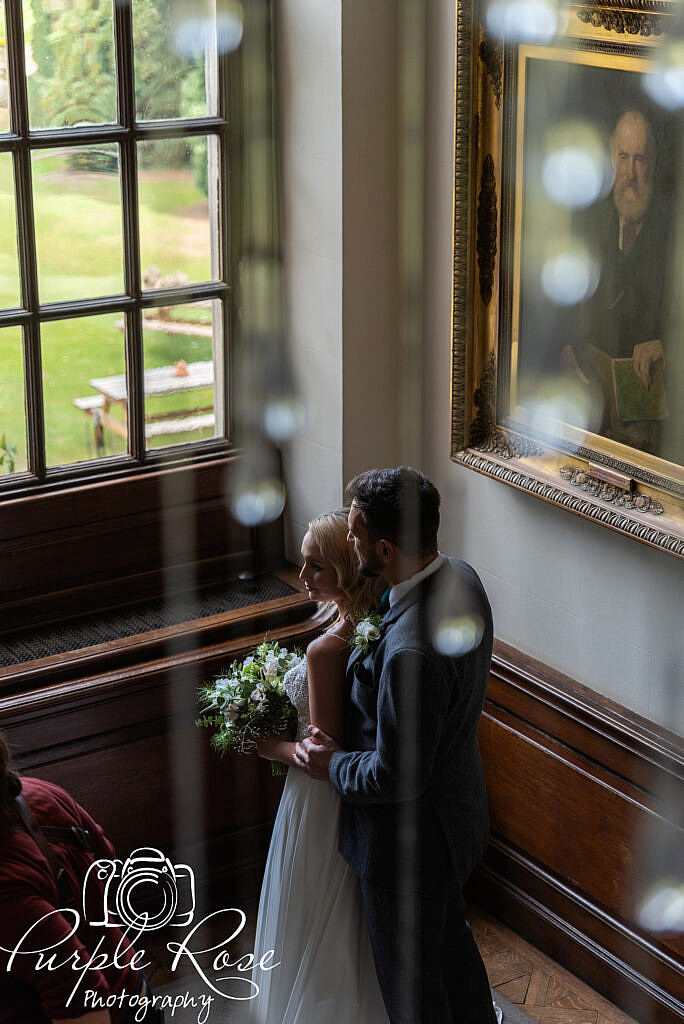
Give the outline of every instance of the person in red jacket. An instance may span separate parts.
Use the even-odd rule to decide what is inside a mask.
[[[151,994],[142,970],[145,953],[136,954],[128,935],[115,926],[96,927],[88,922],[102,921],[105,888],[96,871],[91,872],[83,897],[85,875],[95,859],[113,859],[114,849],[101,828],[69,794],[57,785],[35,778],[20,778],[14,769],[5,740],[0,735],[0,1024],[125,1024],[163,1019],[161,1014],[146,1003],[148,1016],[144,1016],[138,997]],[[24,823],[23,815],[32,816],[48,844],[44,851]],[[86,831],[92,852],[76,840]],[[22,811],[15,798],[23,798],[30,811]],[[55,869],[66,875],[58,886]],[[68,893],[74,894],[69,906]]]

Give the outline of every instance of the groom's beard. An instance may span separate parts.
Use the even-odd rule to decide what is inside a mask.
[[[382,560],[375,554],[366,556],[370,561],[366,561],[362,556],[358,555],[359,573],[360,578],[365,579],[376,579],[381,575],[384,567]]]

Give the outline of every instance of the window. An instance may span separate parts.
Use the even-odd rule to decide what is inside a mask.
[[[0,7],[0,228],[0,469],[2,488],[18,488],[124,472],[173,456],[226,449],[229,422],[226,342],[230,307],[228,228],[228,58],[217,51],[216,18],[179,25],[173,0],[15,0]]]

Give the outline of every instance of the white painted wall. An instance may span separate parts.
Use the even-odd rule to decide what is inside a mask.
[[[343,141],[343,467],[345,482],[371,465],[395,463],[399,457],[399,410],[397,396],[400,385],[399,334],[399,298],[398,189],[396,0],[343,0],[343,103],[342,107]]]
[[[297,383],[309,413],[308,423],[284,453],[285,482],[288,490],[286,548],[289,559],[298,561],[300,543],[308,521],[315,515],[342,504],[345,482],[370,464],[391,464],[398,460],[398,363],[396,350],[398,309],[396,83],[395,0],[283,0],[278,9],[281,139],[283,178],[285,275],[289,338]],[[342,152],[350,154],[343,167]]]
[[[287,557],[297,562],[299,546],[308,522],[316,513],[338,506],[342,496],[342,53],[341,0],[283,0],[278,7],[279,95],[283,181],[285,281],[289,339],[297,384],[308,411],[307,425],[284,452],[285,481],[288,493],[286,530]]]
[[[401,239],[395,167],[401,142],[397,111],[396,0],[283,0],[281,5],[286,237],[285,248],[292,345],[301,388],[311,408],[311,422],[286,453],[290,557],[294,559],[308,518],[341,502],[345,479],[364,468],[401,462],[400,438],[423,437],[423,466],[444,494],[442,549],[471,561],[482,576],[493,604],[496,636],[652,720],[684,735],[684,633],[681,608],[682,566],[676,560],[454,464],[449,457],[449,430],[453,135],[454,1],[429,0],[428,19],[425,187],[416,187],[415,204],[425,205],[423,370],[403,379],[397,249]],[[405,388],[412,397],[415,422],[406,422]]]

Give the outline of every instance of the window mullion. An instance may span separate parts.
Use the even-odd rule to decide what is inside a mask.
[[[219,136],[219,194],[221,229],[219,234],[220,270],[222,281],[232,282],[241,258],[241,241],[243,237],[243,211],[240,192],[241,184],[240,156],[243,152],[243,118],[235,113],[243,111],[242,82],[243,57],[241,48],[237,53],[219,55],[218,71],[219,79],[218,114],[224,119],[224,127]],[[223,378],[224,436],[228,439],[233,438],[233,412],[235,401],[233,390],[239,327],[239,311],[237,307],[237,289],[233,288],[224,296],[222,305],[224,340],[224,374]]]
[[[231,214],[237,205],[232,202],[235,183],[233,179],[229,155],[233,150],[233,133],[235,125],[228,117],[228,98],[234,95],[232,91],[235,84],[235,68],[240,59],[236,54],[223,51],[217,46],[218,55],[217,76],[218,93],[216,110],[223,123],[217,139],[217,170],[218,192],[217,202],[218,224],[218,278],[224,282],[232,282],[233,262],[231,246],[232,232]],[[231,391],[233,378],[231,327],[234,321],[234,308],[235,296],[232,290],[228,295],[224,294],[221,306],[221,392],[216,391],[215,400],[220,412],[220,426],[222,435],[228,440],[232,435],[232,412]]]
[[[127,130],[121,145],[121,178],[123,213],[124,282],[127,294],[133,298],[135,305],[126,315],[125,345],[128,391],[129,451],[136,460],[143,460],[145,455],[143,351],[141,305],[141,286],[135,117],[135,95],[132,16],[131,4],[115,3],[115,40],[117,60],[117,99],[119,122]]]
[[[31,153],[28,144],[30,125],[26,85],[22,4],[5,4],[11,127],[18,139],[14,155],[14,173],[22,306],[31,314],[23,329],[25,396],[27,419],[27,454],[29,471],[42,480],[45,475],[46,462],[40,331],[38,312],[39,303],[31,163]]]

